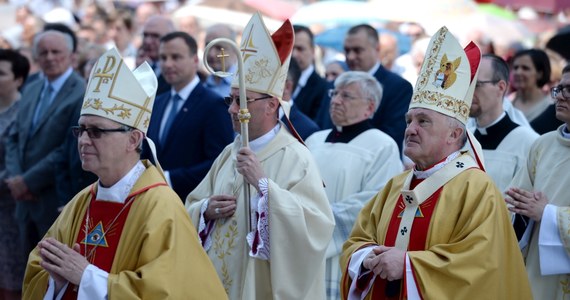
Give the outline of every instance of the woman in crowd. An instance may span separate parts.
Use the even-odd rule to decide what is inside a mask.
[[[0,143],[0,300],[4,300],[21,299],[21,289],[26,261],[27,253],[23,253],[19,239],[18,227],[15,222],[14,217],[15,202],[11,195],[9,190],[4,182],[6,176],[5,163],[5,150],[4,143]],[[27,59],[16,51],[10,50],[0,50],[0,137],[3,141],[8,133],[10,126],[16,118],[18,109],[18,101],[20,97],[19,89],[25,81],[29,72],[30,65]]]
[[[531,126],[537,133],[542,134],[554,130],[560,126],[561,122],[555,118],[555,106],[549,94],[544,92],[542,88],[550,81],[551,71],[550,61],[547,55],[543,50],[535,49],[529,49],[517,52],[513,57],[512,72],[512,84],[515,91],[513,101],[513,105],[524,113]]]

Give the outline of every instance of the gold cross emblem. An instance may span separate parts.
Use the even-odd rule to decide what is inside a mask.
[[[225,52],[224,48],[221,48],[221,54],[217,55],[216,57],[221,59],[222,67],[222,72],[226,73],[225,58],[228,57],[229,57],[229,55],[225,53]]]
[[[92,92],[100,92],[100,87],[101,83],[106,83],[111,79],[112,79],[114,75],[113,73],[109,73],[114,67],[116,63],[116,61],[115,57],[111,56],[107,56],[107,58],[105,64],[103,68],[99,68],[96,73],[93,77],[93,79],[99,79],[95,88]]]

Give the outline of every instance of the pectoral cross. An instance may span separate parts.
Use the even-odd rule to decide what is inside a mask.
[[[222,65],[222,72],[226,73],[225,58],[228,57],[229,57],[229,55],[225,53],[225,52],[224,48],[221,48],[221,54],[217,55],[216,57],[221,59]]]

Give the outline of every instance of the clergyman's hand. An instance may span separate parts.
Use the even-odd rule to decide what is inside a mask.
[[[510,211],[518,214],[526,216],[536,221],[540,221],[545,207],[548,203],[548,199],[542,192],[538,191],[533,192],[527,191],[523,189],[512,187],[505,192],[510,197],[506,197],[505,201],[512,206],[508,208]]]
[[[236,204],[236,197],[231,195],[215,195],[210,198],[206,210],[204,213],[204,218],[207,220],[212,220],[231,217],[235,213],[237,205]]]
[[[405,251],[400,250],[394,247],[379,246],[372,249],[379,259],[378,264],[374,272],[383,279],[386,279],[390,281],[402,279],[405,265]]]
[[[236,168],[239,173],[242,174],[247,182],[248,183],[256,188],[259,193],[260,189],[258,185],[260,179],[267,177],[262,169],[261,164],[252,150],[244,147],[239,150],[237,156]]]
[[[78,286],[84,271],[89,264],[86,258],[79,253],[79,244],[74,245],[73,249],[51,237],[40,241],[38,245],[41,259],[40,265],[55,279],[61,282],[65,280]]]

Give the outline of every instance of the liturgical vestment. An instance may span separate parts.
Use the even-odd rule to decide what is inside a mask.
[[[558,130],[547,133],[537,139],[530,150],[527,164],[517,174],[511,183],[511,187],[518,187],[530,191],[542,191],[550,202],[546,207],[540,222],[535,221],[526,257],[526,267],[533,294],[534,299],[567,299],[570,292],[570,195],[568,189],[570,182],[570,138],[564,138],[561,132],[566,125],[562,125]]]
[[[186,198],[186,207],[196,227],[200,229],[201,206],[210,196],[223,194],[236,196],[237,207],[233,217],[217,220],[209,234],[212,241],[211,245],[205,244],[205,248],[216,269],[230,299],[325,299],[324,279],[325,265],[325,252],[334,228],[334,220],[323,187],[323,183],[309,150],[288,133],[283,124],[272,140],[256,154],[268,179],[268,213],[270,256],[268,260],[253,258],[250,254],[250,248],[246,240],[246,217],[243,192],[243,178],[236,170],[235,165],[236,155],[241,146],[239,135],[233,144],[227,146],[214,163],[209,172],[196,189]],[[252,198],[257,191],[254,187],[250,187]]]
[[[307,139],[306,144],[313,155],[325,182],[325,190],[333,211],[336,223],[333,238],[327,249],[327,258],[326,275],[328,300],[338,299],[340,294],[340,279],[342,272],[339,267],[339,260],[343,244],[346,240],[362,207],[394,176],[402,172],[403,168],[400,158],[398,146],[391,137],[377,129],[371,128],[362,132],[348,142],[326,142],[327,136],[331,133],[331,129],[316,132]]]
[[[409,278],[404,270],[404,279],[398,282],[399,293],[393,299],[406,299],[409,292],[405,281],[414,280],[417,287],[417,292],[422,299],[530,299],[530,288],[524,272],[524,264],[503,198],[489,176],[477,168],[469,168],[454,176],[424,201],[416,211],[407,252],[413,277]],[[398,229],[405,207],[403,201],[402,192],[409,189],[410,170],[389,181],[381,192],[376,195],[361,211],[350,236],[343,248],[340,267],[344,270],[342,282],[343,297],[346,298],[352,280],[346,271],[353,254],[358,250],[370,246],[379,245],[394,246],[395,237],[401,233]],[[375,277],[371,290],[366,294],[366,299],[385,299],[385,280]],[[450,162],[454,167],[463,168],[464,164],[460,160]],[[441,173],[442,169],[429,176],[425,181]],[[465,158],[466,154],[461,154],[458,159]]]
[[[132,203],[122,231],[109,274],[108,285],[108,299],[227,299],[211,264],[201,246],[196,233],[176,193],[168,187],[156,167],[145,161],[146,169],[132,188],[130,195],[136,195]],[[82,190],[66,207],[47,233],[45,237],[52,237],[72,248],[79,234],[83,234],[85,215],[93,194],[96,194],[97,183]],[[24,299],[43,299],[48,282],[49,275],[39,264],[41,260],[37,246],[30,254],[27,270],[24,281]]]

